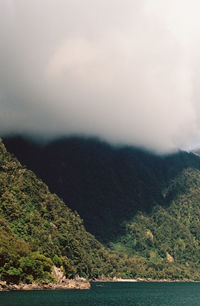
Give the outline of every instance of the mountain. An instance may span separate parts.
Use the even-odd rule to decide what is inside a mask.
[[[50,194],[46,185],[36,178],[30,170],[24,170],[29,182],[25,189],[29,200],[25,202],[25,212],[20,219],[17,208],[24,203],[22,195],[18,196],[16,206],[15,184],[20,195],[24,188],[20,183],[19,174],[10,170],[8,165],[5,169],[7,180],[5,190],[11,187],[12,193],[3,200],[11,198],[12,206],[8,200],[4,205],[7,210],[2,216],[18,239],[25,244],[22,249],[29,247],[33,253],[38,252],[53,261],[66,259],[66,274],[72,277],[76,274],[92,277],[104,276],[137,277],[159,279],[163,278],[174,279],[200,279],[200,264],[199,260],[200,230],[199,224],[200,212],[200,158],[193,153],[181,152],[166,156],[159,156],[137,148],[127,147],[114,147],[95,139],[73,138],[62,139],[46,144],[40,145],[20,137],[3,139],[9,151],[15,154],[22,163],[32,170],[49,185],[51,191],[57,193],[68,205],[64,204],[57,196]],[[81,220],[74,210],[77,210],[83,220],[87,230],[104,243],[104,247],[90,234],[86,232]],[[41,225],[41,231],[38,235],[35,223]],[[9,208],[16,217],[12,220],[9,215]],[[5,153],[9,158],[13,164],[13,158],[9,153]],[[49,200],[45,201],[47,193]],[[35,221],[39,217],[39,222]]]
[[[188,169],[182,171],[169,185],[168,193],[170,200],[168,207],[163,207],[159,205],[154,207],[150,214],[144,214],[140,212],[130,221],[126,225],[126,232],[124,236],[120,238],[119,242],[112,247],[115,249],[126,248],[126,252],[130,254],[139,255],[152,260],[157,263],[162,261],[163,258],[168,257],[168,259],[188,266],[200,266],[200,260],[199,256],[200,248],[200,226],[199,222],[200,214],[200,170]]]
[[[116,268],[118,264],[118,257],[109,252],[90,234],[86,231],[78,214],[70,210],[55,194],[51,194],[48,188],[42,181],[37,178],[33,172],[21,165],[15,157],[6,151],[5,147],[0,140],[0,279],[10,282],[17,282],[21,281],[25,282],[53,280],[51,273],[52,265],[62,266],[67,277],[73,277],[77,275],[92,278],[104,275],[107,277],[116,275]]]
[[[29,140],[20,137],[3,139],[9,151],[15,154],[20,161],[33,171],[49,186],[50,190],[60,196],[69,206],[72,210],[76,210],[84,221],[84,224],[87,230],[103,243],[113,242],[119,239],[125,232],[125,223],[133,218],[138,211],[146,213],[151,212],[152,208],[157,205],[165,206],[169,205],[169,200],[165,195],[165,189],[168,188],[168,183],[180,173],[184,169],[191,168],[200,169],[200,159],[192,153],[181,152],[167,156],[159,156],[137,148],[127,147],[114,147],[96,139],[90,139],[73,137],[60,139],[44,145],[40,145]]]

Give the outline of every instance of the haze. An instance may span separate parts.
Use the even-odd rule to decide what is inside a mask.
[[[200,141],[200,108],[199,104],[200,90],[200,21],[199,17],[200,3],[196,0],[108,0],[12,0],[0,0],[0,136],[10,133],[23,133],[45,137],[78,134],[96,136],[116,144],[138,145],[159,152],[169,152],[198,145]]]

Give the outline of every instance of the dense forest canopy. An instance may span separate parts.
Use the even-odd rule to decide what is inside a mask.
[[[53,265],[62,266],[67,277],[83,276],[91,278],[102,277],[144,278],[193,279],[200,279],[200,264],[199,259],[200,229],[199,225],[200,209],[200,158],[192,153],[181,152],[167,156],[157,156],[139,149],[129,147],[123,148],[112,147],[105,143],[95,140],[76,138],[64,139],[42,146],[21,138],[12,138],[3,140],[9,151],[15,154],[22,164],[18,160],[8,152],[1,141],[0,148],[0,279],[15,282],[23,281],[28,282],[45,280],[53,281],[51,271]],[[47,186],[23,165],[24,164],[32,170],[50,186],[50,190],[58,194],[65,202],[50,192]]]

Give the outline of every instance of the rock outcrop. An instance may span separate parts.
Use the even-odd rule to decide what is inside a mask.
[[[30,284],[8,284],[5,282],[0,282],[0,291],[22,290],[45,290],[68,289],[90,289],[90,284],[87,280],[79,278],[80,279],[67,279],[64,281],[63,282],[54,284],[55,283],[41,284],[34,283]]]

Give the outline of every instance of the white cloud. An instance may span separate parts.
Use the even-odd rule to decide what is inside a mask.
[[[78,133],[99,136],[112,142],[139,145],[159,151],[169,151],[199,141],[200,132],[199,85],[199,42],[200,22],[198,16],[200,5],[197,0],[162,0],[115,0],[105,1],[83,0],[37,0],[33,1],[21,0],[15,1],[1,0],[0,5],[0,67],[0,133],[15,131],[35,133],[51,136]]]

